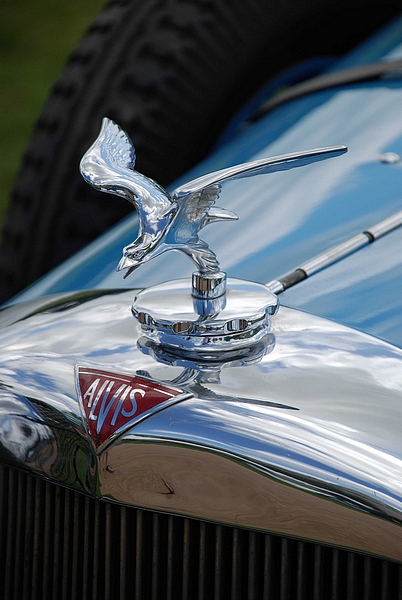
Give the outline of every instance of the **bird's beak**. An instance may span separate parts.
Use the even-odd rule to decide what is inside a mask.
[[[119,262],[117,267],[117,271],[122,271],[120,270],[128,269],[127,273],[124,275],[124,279],[125,278],[131,273],[139,267],[142,263],[141,261],[137,261],[133,259],[128,256],[123,256]]]
[[[126,279],[133,271],[137,269],[139,265],[136,265],[136,266],[129,268],[126,273],[125,273],[123,278]]]

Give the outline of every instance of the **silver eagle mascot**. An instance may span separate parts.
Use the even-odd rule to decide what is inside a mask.
[[[239,217],[231,211],[213,206],[221,191],[221,183],[228,180],[283,170],[303,165],[336,155],[345,151],[344,147],[335,147],[312,150],[254,161],[227,168],[198,178],[175,189],[171,195],[154,181],[134,170],[136,157],[134,146],[128,136],[118,125],[108,118],[104,118],[99,136],[84,155],[80,164],[80,170],[84,179],[96,189],[126,198],[135,206],[139,215],[139,232],[137,238],[123,249],[123,255],[116,270],[127,269],[125,278],[139,266],[169,250],[178,250],[189,256],[196,264],[200,273],[215,273],[219,271],[219,265],[216,256],[205,242],[199,238],[198,234],[201,229],[210,223],[221,220],[235,220]]]

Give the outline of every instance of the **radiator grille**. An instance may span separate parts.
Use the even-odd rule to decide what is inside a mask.
[[[0,495],[0,594],[3,599],[82,599],[193,600],[201,599],[238,600],[250,599],[301,600],[344,599],[385,600],[402,599],[402,566],[395,563],[346,551],[272,535],[103,503],[7,467],[1,466],[0,471],[1,482]]]

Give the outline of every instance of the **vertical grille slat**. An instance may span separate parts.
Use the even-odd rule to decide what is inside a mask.
[[[296,585],[297,595],[296,600],[305,600],[306,598],[305,592],[306,588],[306,565],[305,567],[306,559],[305,544],[301,542],[298,542],[297,547],[297,564]]]
[[[13,598],[19,600],[21,597],[22,588],[21,587],[23,571],[22,573],[24,554],[24,541],[22,535],[25,528],[24,526],[25,506],[24,498],[26,494],[26,478],[24,478],[22,473],[18,473],[17,480],[17,494],[14,500],[16,504],[16,530],[12,533],[15,537],[15,548],[16,562],[14,568],[14,576],[13,589],[14,593]]]
[[[231,585],[232,589],[231,594],[231,600],[239,600],[241,597],[241,552],[242,548],[241,539],[241,531],[238,529],[233,529],[232,554],[232,568]]]
[[[13,531],[16,521],[16,503],[14,499],[17,497],[18,492],[16,483],[18,474],[14,471],[10,471],[8,481],[8,501],[9,517],[7,525],[6,537],[7,541],[6,551],[5,574],[5,586],[6,594],[10,599],[12,596],[13,564],[15,556],[15,536],[13,535]]]
[[[353,553],[348,553],[347,566],[347,600],[353,600],[355,597],[355,558]]]
[[[159,550],[159,526],[160,516],[158,513],[154,513],[153,516],[152,539],[153,540],[152,549],[152,600],[158,600],[159,576],[160,578],[159,567],[159,558],[158,554]]]
[[[319,600],[322,598],[321,593],[321,577],[322,567],[321,563],[322,553],[322,548],[316,545],[314,553],[314,577],[313,581],[314,587],[314,591],[313,596],[314,600]]]
[[[25,541],[23,568],[23,577],[22,600],[29,600],[32,596],[31,582],[32,580],[32,552],[34,532],[34,518],[33,520],[34,508],[33,497],[35,485],[35,479],[31,478],[27,478],[26,494],[25,501],[25,529],[24,533]],[[4,508],[0,507],[1,515]]]
[[[127,562],[130,560],[130,554],[128,551],[128,543],[127,534],[128,530],[127,519],[127,509],[124,507],[122,507],[120,513],[120,558],[119,581],[119,585],[120,591],[119,600],[125,600],[126,596],[125,589],[125,582],[127,578],[128,573],[128,569],[133,567]]]
[[[84,533],[84,537],[82,545],[83,550],[82,567],[82,582],[83,598],[90,598],[91,577],[90,574],[90,555],[91,551],[90,544],[90,499],[86,496],[84,499],[84,508],[82,517],[83,519],[83,524],[82,529]]]
[[[371,561],[370,557],[366,556],[364,558],[364,563],[363,586],[363,600],[370,600],[371,598]]]
[[[248,559],[248,566],[247,599],[252,600],[257,597],[257,582],[256,584],[257,576],[257,537],[255,532],[251,531],[249,534]]]
[[[334,549],[332,555],[332,567],[331,590],[331,600],[339,597],[339,553],[337,549]]]
[[[54,491],[50,486],[46,486],[44,491],[45,495],[45,505],[43,513],[43,564],[42,575],[43,581],[51,581],[53,573],[53,563],[58,571],[59,551],[59,543],[60,531],[54,532],[52,525],[59,521],[59,513],[54,513]],[[45,599],[52,597],[56,599],[59,595],[59,591],[57,588],[57,580],[53,578],[53,593],[48,589],[43,588],[43,595]]]
[[[0,479],[2,483],[0,487],[0,550],[3,550],[3,541],[6,537],[5,533],[6,515],[7,505],[8,503],[6,498],[8,491],[8,472],[4,466],[0,465]],[[0,584],[3,584],[3,579],[4,569],[0,571]]]
[[[190,523],[189,519],[184,519],[183,542],[183,567],[182,590],[182,600],[191,600],[190,591],[190,580],[191,574],[190,567],[191,545],[190,527]],[[174,573],[170,573],[170,577],[172,577]],[[168,573],[169,575],[169,568]]]
[[[215,547],[215,560],[214,583],[214,596],[215,600],[220,600],[221,596],[221,585],[222,563],[222,526],[218,525],[216,528]]]
[[[62,518],[63,522],[62,530],[63,540],[62,574],[61,580],[62,582],[62,594],[61,596],[62,600],[67,600],[71,597],[69,588],[70,586],[70,561],[72,558],[72,549],[70,545],[70,529],[71,525],[70,512],[70,503],[72,500],[71,494],[66,494],[65,497],[64,509]]]
[[[136,512],[136,542],[135,547],[136,551],[135,572],[135,598],[141,598],[142,588],[142,559],[143,555],[142,548],[142,542],[143,520],[142,515],[144,514],[138,510]]]
[[[281,545],[281,568],[280,595],[280,600],[288,600],[289,596],[290,574],[290,559],[289,540],[283,537]]]
[[[74,497],[73,516],[73,532],[72,555],[71,591],[71,597],[75,599],[78,595],[82,585],[81,582],[81,575],[82,573],[80,561],[81,550],[80,539],[79,524],[81,508],[81,501],[83,500],[77,493]]]
[[[386,600],[388,596],[389,590],[389,575],[388,564],[386,561],[382,561],[381,568],[382,572],[381,581],[381,600]]]
[[[104,550],[104,540],[102,540],[100,526],[101,528],[101,519],[100,517],[101,507],[99,503],[95,503],[93,506],[94,515],[93,528],[94,526],[93,535],[93,545],[91,550],[94,554],[96,548],[99,554],[97,556],[93,556],[92,569],[92,580],[90,584],[92,588],[92,594],[88,597],[95,600],[99,597],[101,592],[99,582],[99,569],[101,560]]]
[[[206,583],[207,579],[206,560],[206,554],[207,550],[206,545],[206,523],[200,523],[199,548],[199,552],[198,575],[198,600],[202,600],[205,596]]]
[[[34,493],[33,499],[35,508],[34,511],[34,524],[33,547],[33,551],[32,562],[33,566],[32,585],[32,600],[40,599],[42,595],[41,578],[41,569],[43,563],[41,553],[42,542],[41,535],[43,524],[42,520],[44,489],[45,487],[43,481],[35,478]]]
[[[397,598],[401,599],[402,597],[402,566],[401,564],[398,568],[396,577],[397,579],[397,585],[396,583],[397,590],[397,594],[398,592]]]
[[[112,553],[118,549],[112,547],[112,507],[109,503],[105,507],[105,551],[104,574],[104,585],[105,593],[106,597],[112,597],[114,594],[112,589],[111,574]]]
[[[151,598],[159,600],[238,600],[293,600],[361,598],[365,600],[402,600],[402,566],[393,562],[340,549],[245,529],[203,522],[188,518],[123,507],[117,504],[103,503],[7,467],[0,466],[0,550],[3,563],[0,572],[0,600],[19,599],[83,598],[105,600],[112,597],[121,600]]]
[[[174,553],[175,555],[174,540],[174,533],[173,529],[174,521],[172,516],[168,516],[168,521],[167,546],[167,575],[166,594],[167,600],[173,600],[174,596],[173,588],[173,584],[175,565],[175,560]],[[183,583],[184,581],[184,569],[183,571]]]
[[[273,569],[273,560],[272,541],[272,537],[267,534],[264,537],[264,562],[263,579],[264,583],[263,590],[263,600],[268,600],[273,597],[272,593]]]

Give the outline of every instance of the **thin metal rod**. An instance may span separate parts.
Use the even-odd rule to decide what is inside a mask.
[[[338,245],[302,264],[293,271],[277,280],[273,280],[266,284],[270,291],[278,295],[296,284],[339,261],[349,256],[358,250],[372,243],[386,234],[398,228],[402,225],[402,211],[400,211],[367,229],[363,232]]]

